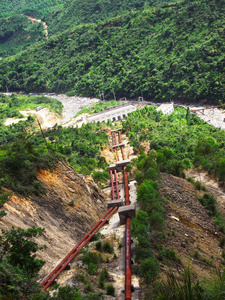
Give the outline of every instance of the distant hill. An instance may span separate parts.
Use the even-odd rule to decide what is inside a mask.
[[[152,6],[162,3],[171,2],[171,1],[166,0],[110,0],[112,1],[105,0],[74,0],[70,1],[67,1],[63,7],[61,6],[50,14],[46,15],[45,19],[49,26],[49,33],[54,34],[69,28],[72,26],[78,25],[84,23],[97,23],[105,20],[122,14],[129,11],[145,9]],[[176,0],[173,2],[177,2]]]
[[[46,15],[50,13],[52,10],[57,9],[65,3],[65,0],[22,0],[24,1],[18,0],[0,0],[0,18],[13,15],[16,14],[21,14],[30,15],[37,18],[42,18]]]
[[[13,55],[23,50],[27,47],[35,43],[36,42],[44,40],[46,35],[45,36],[44,28],[42,23],[34,22],[28,19],[28,17],[24,15],[17,14],[9,17],[0,18],[0,57],[4,57],[6,56]]]
[[[23,16],[27,16],[32,17],[47,23],[48,33],[50,36],[62,32],[67,29],[83,23],[95,23],[124,13],[125,11],[138,10],[152,6],[154,4],[162,2],[161,0],[130,0],[111,0],[113,1],[103,0],[99,1],[93,0],[88,1],[86,0],[30,0],[21,1],[17,0],[0,0],[0,57],[5,57],[15,54],[19,51],[26,49],[30,45],[43,39],[43,29],[41,25],[36,23],[31,26],[31,22]]]
[[[47,41],[32,46],[26,51],[13,57],[2,59],[0,63],[0,89],[6,92],[6,87],[10,90],[18,90],[46,92],[61,92],[83,96],[98,96],[100,91],[104,92],[106,98],[113,98],[113,92],[118,98],[123,96],[134,98],[142,95],[146,99],[166,100],[173,99],[195,101],[206,99],[212,102],[217,103],[225,98],[225,60],[224,56],[225,50],[224,34],[225,4],[223,0],[211,1],[185,1],[172,5],[166,4],[161,7],[151,7],[138,11],[131,11],[97,24],[85,24],[73,27],[57,35],[50,37]]]

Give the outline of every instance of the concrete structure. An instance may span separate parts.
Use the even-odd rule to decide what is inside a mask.
[[[109,119],[110,120],[113,122],[120,120],[126,117],[127,117],[128,113],[130,113],[137,110],[135,105],[128,104],[124,104],[122,105],[111,108],[108,109],[104,111],[87,117],[86,120],[87,123],[92,122],[96,122],[100,121],[101,122],[105,121],[106,123]]]
[[[113,207],[118,207],[123,206],[123,201],[121,199],[117,199],[115,200],[108,200],[107,203],[108,209],[112,207],[115,208]]]
[[[125,144],[123,143],[121,143],[119,144],[115,145],[114,144],[113,149],[120,147],[125,147]]]
[[[163,114],[168,114],[168,115],[172,113],[174,110],[174,104],[173,102],[168,104],[163,104],[159,106],[156,110],[158,111],[156,112],[161,111],[162,111]]]
[[[122,225],[126,223],[126,219],[127,217],[132,218],[134,218],[136,215],[136,208],[135,204],[130,204],[132,205],[128,205],[119,207],[118,211],[120,219],[120,224]]]
[[[121,160],[116,162],[116,164],[113,164],[108,167],[108,171],[113,170],[111,171],[117,170],[115,171],[120,172],[126,165],[131,163],[131,160],[129,159],[125,160]]]

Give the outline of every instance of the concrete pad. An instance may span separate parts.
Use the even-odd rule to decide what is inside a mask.
[[[114,144],[113,149],[120,147],[125,147],[125,144],[123,143],[121,143],[119,144],[115,145]]]
[[[115,208],[113,207],[118,207],[123,206],[123,201],[121,199],[117,199],[115,200],[111,200],[107,202],[108,208],[108,209],[112,207]]]
[[[135,204],[130,204],[132,205],[128,205],[120,207],[118,211],[120,219],[120,224],[122,225],[126,223],[126,219],[127,217],[132,218],[134,218],[136,215],[136,208]]]

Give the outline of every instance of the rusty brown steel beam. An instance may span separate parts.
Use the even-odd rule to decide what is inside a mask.
[[[77,252],[77,250],[81,247],[80,251],[84,245],[81,244],[91,236],[93,236],[93,234],[91,233],[95,232],[96,228],[98,228],[98,229],[103,226],[103,225],[109,217],[110,213],[115,210],[113,210],[112,206],[100,219],[89,231],[80,241],[66,256],[46,278],[41,282],[40,286],[44,286],[44,290],[47,289],[54,280],[57,277],[68,264],[71,260],[70,259],[73,254]],[[57,274],[57,275],[55,278],[55,274]],[[59,271],[60,269],[60,273]]]
[[[125,147],[121,146],[121,151],[123,160],[127,159],[125,157],[124,148]],[[122,132],[118,131],[119,143],[122,144],[122,140],[121,133]]]
[[[113,177],[112,170],[110,170],[110,176],[111,182],[112,196],[112,200],[115,200],[115,195],[114,188]]]
[[[117,176],[117,172],[118,171],[114,170],[114,174],[116,186],[117,199],[120,199],[119,191],[118,180]]]

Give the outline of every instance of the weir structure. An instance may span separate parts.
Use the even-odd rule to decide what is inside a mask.
[[[120,224],[126,224],[125,235],[125,300],[132,300],[131,269],[131,229],[130,225],[131,217],[135,217],[135,209],[134,205],[130,205],[129,192],[129,185],[128,176],[126,170],[126,166],[131,160],[126,160],[124,150],[125,145],[122,142],[121,134],[121,130],[111,131],[112,139],[112,147],[115,152],[116,156],[116,164],[110,166],[108,170],[110,174],[111,188],[111,199],[108,203],[108,210],[102,217],[89,231],[69,253],[65,257],[54,269],[41,283],[41,287],[45,290],[50,286],[59,275],[69,264],[76,256],[85,245],[90,241],[93,236],[106,222],[118,209],[120,220]],[[125,195],[125,207],[123,202],[120,198],[118,178],[118,172],[123,171],[123,176]],[[121,149],[122,160],[119,160],[119,156],[118,149]],[[118,143],[116,135],[118,132]]]

